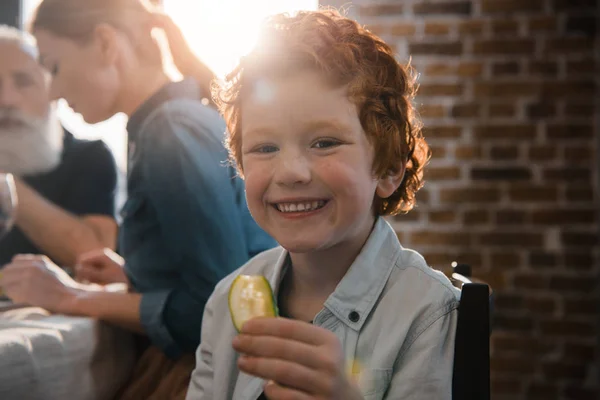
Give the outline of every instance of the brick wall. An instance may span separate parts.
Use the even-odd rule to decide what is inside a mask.
[[[598,353],[598,292],[599,252],[597,143],[600,137],[594,127],[595,98],[599,93],[594,81],[598,68],[598,52],[594,50],[598,16],[596,0],[395,0],[356,0],[347,13],[393,44],[403,61],[412,55],[412,62],[421,74],[418,103],[426,125],[426,136],[434,151],[417,210],[393,220],[403,244],[421,251],[433,266],[444,270],[454,259],[473,265],[474,274],[490,282],[497,294],[495,326],[492,341],[492,380],[494,399],[596,399],[598,369],[593,360]],[[341,7],[346,1],[330,1],[323,4]]]

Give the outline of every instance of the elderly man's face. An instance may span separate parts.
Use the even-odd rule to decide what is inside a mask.
[[[42,69],[34,59],[22,49],[15,44],[9,43],[0,43],[0,77],[0,109],[15,109],[24,113],[25,115],[37,118],[46,118],[49,108],[49,88]],[[8,123],[8,121],[0,121],[1,122]]]
[[[49,100],[49,82],[48,77],[32,55],[28,54],[27,50],[14,43],[0,41],[0,172],[10,172],[19,176],[44,173],[54,169],[59,163],[61,158],[63,142],[63,131],[54,109]]]

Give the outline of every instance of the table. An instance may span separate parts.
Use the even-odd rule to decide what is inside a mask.
[[[80,400],[100,400],[111,399],[120,386],[129,378],[135,359],[135,348],[132,335],[120,329],[90,318],[59,315],[52,315],[40,308],[35,307],[13,306],[6,302],[0,302],[0,400],[48,400],[59,399]]]

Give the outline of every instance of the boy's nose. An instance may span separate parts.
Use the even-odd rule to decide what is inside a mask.
[[[305,157],[299,154],[281,154],[279,163],[275,167],[274,176],[277,184],[287,186],[291,186],[305,184],[310,182],[312,173],[310,163]]]

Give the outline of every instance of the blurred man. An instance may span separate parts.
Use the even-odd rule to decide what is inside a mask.
[[[117,177],[115,162],[110,151],[102,141],[86,141],[77,139],[63,129],[57,117],[54,106],[49,100],[50,74],[39,66],[37,49],[34,39],[28,34],[7,26],[0,26],[0,171],[15,174],[19,205],[16,217],[16,225],[9,234],[0,239],[0,267],[9,262],[15,254],[46,254],[59,265],[70,266],[74,265],[79,255],[90,250],[115,247],[117,227],[114,217],[114,199]]]

